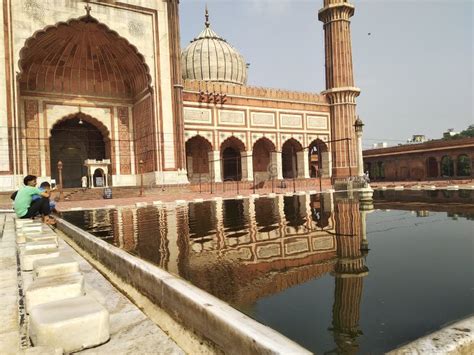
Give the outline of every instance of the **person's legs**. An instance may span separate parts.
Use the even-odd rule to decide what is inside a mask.
[[[49,199],[44,197],[42,197],[39,199],[33,200],[28,210],[26,215],[21,218],[32,218],[39,214],[40,214],[44,216],[48,216],[51,212],[49,203]]]

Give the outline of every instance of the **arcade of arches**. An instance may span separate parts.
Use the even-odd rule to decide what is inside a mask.
[[[472,178],[474,175],[474,138],[468,138],[464,139],[444,141],[431,141],[426,143],[378,149],[364,151],[364,159],[365,171],[369,171],[369,177],[373,180],[385,180],[389,181],[408,180],[417,181],[431,179],[459,179]]]
[[[302,145],[297,140],[292,138],[283,143],[281,151],[277,150],[276,145],[269,138],[263,137],[255,141],[251,151],[247,151],[244,143],[238,138],[233,136],[226,139],[221,145],[220,150],[215,151],[212,143],[202,136],[198,135],[188,139],[186,143],[186,157],[189,182],[199,182],[212,181],[216,182],[241,180],[246,181],[254,181],[258,184],[273,179],[277,180],[294,178],[329,177],[330,172],[329,151],[327,146],[323,141],[318,139],[312,142],[308,149],[304,149]]]

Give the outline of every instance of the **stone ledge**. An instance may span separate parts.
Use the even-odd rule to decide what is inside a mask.
[[[430,354],[474,354],[474,315],[468,318],[445,327],[438,331],[416,340],[408,344],[389,352],[388,355],[407,355]]]
[[[85,294],[84,287],[84,275],[78,273],[71,274],[50,276],[36,278],[31,284],[26,291],[26,298],[25,296],[27,313],[31,313],[34,308],[35,307],[42,304],[65,299],[81,296]]]
[[[44,346],[60,348],[67,353],[80,350],[101,344],[107,341],[110,337],[109,328],[109,314],[107,310],[91,297],[87,296],[82,296],[63,300],[50,302],[36,307],[31,311],[30,320],[29,336],[35,346]]]
[[[79,266],[78,262],[73,259],[69,257],[63,256],[57,257],[37,260],[33,262],[34,277],[40,277],[60,275],[79,272]]]

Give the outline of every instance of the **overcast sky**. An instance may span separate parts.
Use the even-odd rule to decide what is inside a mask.
[[[474,123],[473,83],[474,79],[474,0],[353,0],[356,10],[351,26],[352,31],[355,84],[363,90],[358,100],[358,113],[365,123],[364,146],[369,147],[372,143],[386,141],[392,144],[407,140],[414,134],[424,134],[429,138],[439,138],[448,127],[459,131]],[[180,0],[181,37],[183,49],[204,27],[204,9],[206,2],[209,8],[211,27],[237,49],[250,64],[248,85],[303,91],[320,92],[325,89],[323,35],[322,23],[317,20],[317,12],[322,6],[323,0]]]

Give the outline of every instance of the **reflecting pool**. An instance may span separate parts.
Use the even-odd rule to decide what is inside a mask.
[[[392,192],[385,191],[375,194],[373,204],[359,202],[356,196],[341,194],[279,196],[271,198],[210,201],[175,207],[118,208],[111,210],[77,211],[64,213],[64,218],[142,259],[149,261],[191,282],[257,320],[275,329],[312,351],[319,353],[382,353],[438,329],[445,324],[465,317],[473,313],[474,256],[473,252],[474,226],[474,198],[469,191],[436,191]]]

